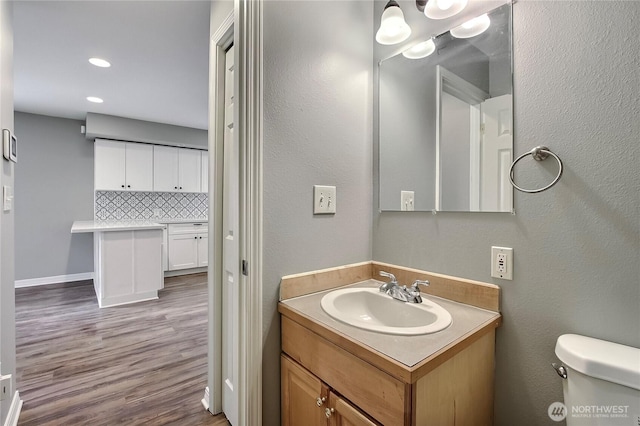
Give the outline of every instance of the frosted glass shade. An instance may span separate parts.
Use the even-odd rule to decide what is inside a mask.
[[[430,19],[445,19],[453,16],[461,12],[468,4],[468,0],[428,0],[423,13]]]
[[[399,43],[405,40],[410,36],[411,30],[404,18],[403,12],[397,4],[392,0],[386,7],[382,15],[380,27],[376,34],[376,41],[381,44],[386,45],[390,45]]]
[[[430,39],[424,42],[419,43],[406,50],[401,54],[408,59],[420,59],[426,57],[430,55],[434,52],[436,47],[434,41]]]
[[[490,25],[490,19],[487,14],[485,14],[470,20],[457,27],[450,30],[451,36],[458,38],[469,38],[474,37],[482,33],[488,29]]]

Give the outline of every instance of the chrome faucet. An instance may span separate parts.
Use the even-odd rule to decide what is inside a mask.
[[[419,284],[429,285],[429,281],[425,280],[416,280],[410,288],[403,286],[399,286],[395,276],[392,274],[384,271],[380,271],[379,274],[390,279],[390,282],[383,283],[379,288],[379,291],[388,294],[393,298],[404,302],[415,303],[421,303],[422,301],[420,294]]]

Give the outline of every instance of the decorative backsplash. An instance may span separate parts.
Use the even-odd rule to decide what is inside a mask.
[[[96,220],[151,219],[159,218],[168,219],[206,219],[208,215],[208,193],[179,193],[157,192],[109,191],[96,191],[94,208]],[[155,209],[159,209],[159,215],[154,215]]]

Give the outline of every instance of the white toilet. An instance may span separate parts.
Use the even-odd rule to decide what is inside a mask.
[[[565,334],[558,338],[555,350],[557,357],[563,362],[563,366],[554,366],[563,379],[564,403],[566,407],[566,426],[594,426],[640,426],[640,349],[574,334]],[[562,420],[554,419],[550,410],[549,415],[556,421]]]

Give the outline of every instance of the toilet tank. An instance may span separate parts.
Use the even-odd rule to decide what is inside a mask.
[[[566,368],[566,378],[563,382],[564,402],[566,409],[566,426],[640,426],[640,349],[575,334],[566,334],[559,337],[554,351]]]

